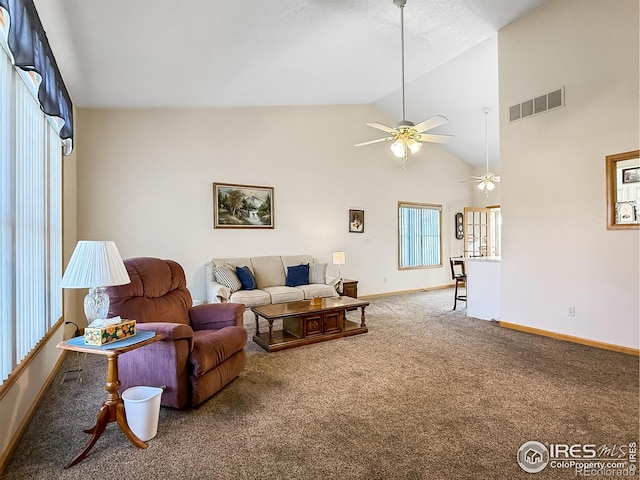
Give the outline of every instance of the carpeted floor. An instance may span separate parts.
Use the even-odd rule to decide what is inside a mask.
[[[372,299],[366,313],[370,333],[270,354],[248,341],[248,366],[240,377],[200,408],[181,411],[161,408],[158,433],[143,451],[132,446],[115,424],[111,424],[84,461],[66,471],[62,467],[82,449],[87,437],[81,430],[92,426],[105,393],[106,359],[92,354],[86,359],[84,383],[60,383],[62,372],[48,390],[2,479],[268,479],[573,479],[575,471],[548,467],[537,475],[524,472],[516,462],[517,450],[525,441],[536,440],[546,444],[577,443],[613,446],[638,442],[639,358],[504,329],[493,323],[466,317],[464,308],[451,312],[453,292],[449,289]],[[253,329],[253,316],[247,312],[244,325]],[[351,320],[359,319],[359,312],[349,312]],[[63,372],[75,357],[69,355]]]

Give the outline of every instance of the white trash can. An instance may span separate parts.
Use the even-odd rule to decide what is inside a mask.
[[[134,434],[142,441],[147,441],[156,437],[159,417],[161,396],[163,389],[158,387],[142,386],[136,386],[126,389],[121,395],[124,402],[127,423]]]

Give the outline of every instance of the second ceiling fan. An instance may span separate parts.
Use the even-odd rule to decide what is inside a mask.
[[[422,147],[421,142],[444,143],[448,142],[453,136],[452,135],[432,134],[423,133],[429,130],[448,122],[446,117],[439,115],[434,116],[422,122],[417,125],[405,119],[405,93],[404,58],[404,32],[403,9],[407,0],[393,0],[393,4],[400,8],[401,36],[401,60],[402,82],[402,119],[395,127],[391,127],[378,123],[367,123],[367,125],[385,132],[390,136],[356,144],[356,147],[382,142],[393,141],[391,145],[391,150],[395,157],[403,158],[403,169],[405,169],[408,158],[409,152],[416,153]]]
[[[481,190],[488,196],[490,191],[495,190],[495,184],[500,182],[500,176],[489,171],[489,149],[488,126],[488,114],[491,109],[486,107],[482,110],[485,116],[485,136],[486,158],[486,171],[483,175],[477,176],[471,176],[471,180],[461,181],[461,183],[470,182],[476,182],[478,183],[477,187]]]

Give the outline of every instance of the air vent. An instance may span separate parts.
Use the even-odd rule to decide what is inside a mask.
[[[509,122],[511,122],[546,112],[550,110],[564,106],[564,86],[562,88],[509,107]]]

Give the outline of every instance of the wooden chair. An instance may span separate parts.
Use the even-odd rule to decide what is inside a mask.
[[[466,283],[467,277],[466,275],[464,261],[462,257],[450,257],[450,265],[452,278],[455,282],[454,303],[453,310],[456,310],[458,300],[467,302],[466,289]],[[463,295],[458,293],[458,288],[461,283],[465,289],[465,294]]]

